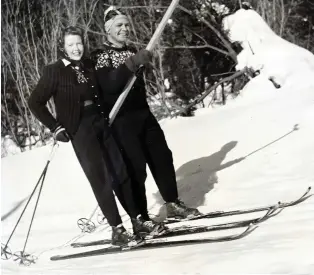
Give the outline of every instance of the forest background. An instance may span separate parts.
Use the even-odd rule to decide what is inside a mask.
[[[277,35],[314,53],[314,2],[310,0],[254,0],[243,2],[236,0],[182,0],[173,15],[155,49],[153,61],[145,76],[149,104],[158,119],[180,115],[191,116],[196,108],[206,107],[211,104],[226,104],[229,97],[236,97],[249,79],[249,72],[236,72],[237,55],[242,49],[240,43],[232,43],[223,27],[223,18],[242,8],[252,8],[259,13]],[[61,29],[70,25],[81,26],[85,32],[87,53],[103,43],[104,36],[103,15],[105,9],[112,5],[118,6],[131,20],[132,35],[130,43],[139,50],[147,45],[171,0],[126,0],[114,1],[86,0],[11,0],[2,2],[1,7],[1,139],[2,146],[1,157],[9,155],[6,145],[10,141],[22,152],[45,144],[51,140],[51,133],[33,116],[28,107],[27,100],[39,80],[44,66],[57,60],[58,56],[57,42]],[[51,101],[48,108],[54,113],[54,105]]]

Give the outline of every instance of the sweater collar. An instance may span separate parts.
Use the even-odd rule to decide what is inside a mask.
[[[71,62],[64,58],[63,57],[62,61],[65,66],[66,67],[71,64]]]

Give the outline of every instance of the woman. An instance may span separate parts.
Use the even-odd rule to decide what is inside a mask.
[[[92,58],[95,63],[97,77],[104,94],[103,95],[106,108],[111,109],[121,93],[127,82],[136,72],[138,78],[126,99],[112,125],[114,134],[117,142],[124,156],[132,182],[133,191],[135,196],[135,200],[138,204],[142,218],[148,221],[147,203],[145,191],[146,169],[146,164],[148,164],[162,197],[166,203],[167,213],[168,217],[174,216],[184,218],[200,214],[197,209],[187,207],[178,198],[177,185],[175,171],[171,152],[167,145],[164,134],[156,119],[150,111],[146,98],[146,92],[143,79],[139,72],[139,66],[149,64],[152,55],[146,50],[141,50],[137,53],[126,45],[130,32],[130,27],[128,17],[116,10],[110,7],[105,13],[104,18],[107,41],[98,49],[92,53]],[[136,224],[132,224],[136,231]]]
[[[69,27],[64,30],[60,43],[61,58],[56,62],[45,67],[43,74],[29,99],[29,107],[34,114],[44,125],[50,129],[57,141],[66,142],[71,141],[77,157],[86,176],[90,183],[98,203],[104,215],[112,227],[112,243],[116,245],[124,245],[139,240],[124,229],[114,196],[113,190],[124,208],[132,219],[138,219],[140,212],[134,203],[130,181],[124,162],[116,143],[111,134],[107,121],[109,110],[103,105],[101,95],[95,75],[93,64],[90,60],[83,57],[84,52],[83,35],[82,30],[76,27]],[[54,99],[56,110],[56,118],[50,113],[46,105],[50,98]],[[139,223],[144,231],[151,231],[156,228]]]

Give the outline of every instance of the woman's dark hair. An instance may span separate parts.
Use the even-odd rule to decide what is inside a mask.
[[[65,40],[65,36],[70,35],[76,35],[80,36],[82,40],[83,46],[85,46],[84,39],[84,35],[83,31],[80,27],[74,26],[69,26],[62,30],[61,34],[58,40],[58,56],[63,57],[65,57],[64,46]]]
[[[83,39],[83,31],[80,27],[74,26],[70,26],[66,28],[62,31],[62,35],[63,39],[66,35],[78,35],[82,37]]]

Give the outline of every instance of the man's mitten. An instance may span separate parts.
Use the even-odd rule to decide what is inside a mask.
[[[152,53],[149,51],[145,49],[142,49],[134,55],[129,57],[125,62],[125,64],[128,68],[131,71],[135,73],[139,68],[142,65],[148,65],[152,58]]]

